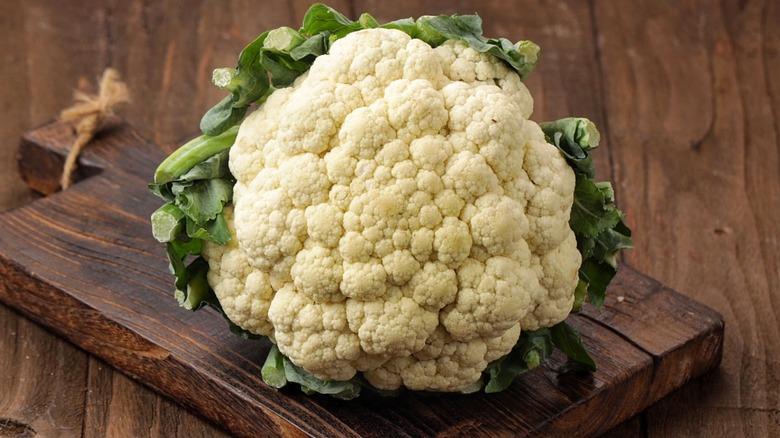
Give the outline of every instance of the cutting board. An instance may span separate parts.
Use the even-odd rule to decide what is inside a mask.
[[[75,137],[70,127],[54,121],[23,136],[19,154],[21,174],[30,187],[47,195],[23,207],[0,214],[0,300],[148,386],[212,420],[238,436],[540,436],[589,436],[601,433],[640,412],[676,388],[716,367],[721,360],[724,324],[719,314],[673,291],[628,266],[623,266],[609,290],[606,306],[599,310],[589,307],[569,320],[582,334],[599,368],[594,374],[558,377],[555,370],[566,359],[556,353],[548,362],[517,380],[508,390],[497,394],[448,395],[404,393],[391,399],[367,393],[350,403],[322,396],[304,396],[296,387],[277,391],[262,383],[260,370],[269,342],[243,340],[229,333],[222,317],[211,311],[189,312],[179,307],[172,294],[172,281],[162,247],[151,237],[148,217],[160,202],[145,188],[164,153],[126,124],[119,121],[97,136],[82,154],[76,184],[63,193],[56,190],[65,152]]]

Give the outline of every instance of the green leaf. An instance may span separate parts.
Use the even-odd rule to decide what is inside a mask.
[[[559,120],[540,124],[548,142],[556,146],[575,172],[575,191],[570,220],[570,225],[576,236],[578,249],[583,257],[579,273],[580,280],[575,291],[575,303],[573,308],[576,312],[582,306],[582,299],[585,295],[588,301],[598,307],[603,306],[607,287],[617,272],[617,258],[621,250],[633,248],[630,230],[623,221],[623,213],[615,207],[614,192],[609,182],[594,182],[595,166],[589,152],[598,146],[600,139],[600,134],[592,122],[584,118],[565,118]]]
[[[617,270],[617,257],[621,250],[633,248],[633,242],[631,238],[631,231],[621,219],[614,227],[603,231],[594,241],[594,245],[592,251],[593,257],[597,260],[601,260]]]
[[[193,262],[188,265],[186,269],[188,281],[186,287],[186,293],[179,297],[179,302],[181,306],[188,310],[198,310],[206,305],[206,301],[213,293],[207,280],[207,274],[209,269],[209,265],[204,258],[198,257]]]
[[[355,381],[351,380],[347,381],[325,381],[315,376],[304,369],[293,364],[287,357],[283,357],[285,374],[287,380],[291,382],[298,383],[303,391],[308,394],[316,393],[328,395],[344,400],[350,400],[360,395],[361,385]]]
[[[595,239],[586,237],[580,234],[575,234],[576,237],[578,250],[580,251],[583,260],[584,260],[592,256],[593,249],[595,248]]]
[[[530,74],[538,63],[540,48],[534,43],[530,41],[523,41],[513,44],[508,40],[501,38],[488,40],[488,44],[486,50],[478,50],[492,55],[505,61],[517,71],[523,81],[530,75]]]
[[[227,179],[232,180],[232,175],[229,169],[229,148],[212,156],[201,162],[178,178],[175,182],[188,182],[200,180],[221,179]]]
[[[271,75],[271,82],[274,87],[286,87],[292,84],[296,78],[309,68],[309,64],[302,62],[296,61],[291,58],[287,59],[288,56],[264,52],[261,57],[261,62],[264,67]]]
[[[578,283],[575,289],[574,294],[574,302],[572,308],[572,312],[578,312],[580,311],[588,296],[588,284],[587,277],[583,278],[584,276],[580,270]]]
[[[232,94],[227,96],[204,114],[200,122],[200,128],[204,135],[211,136],[216,136],[221,134],[238,123],[245,115],[247,111],[246,107],[236,108],[234,105],[236,101]]]
[[[253,102],[257,101],[259,97],[266,93],[270,83],[268,79],[267,73],[258,60],[253,60],[257,65],[252,67],[255,69],[254,74],[245,73],[246,69],[242,71],[237,69],[229,68],[216,68],[212,74],[212,81],[214,85],[231,93],[227,98],[220,102],[218,108],[212,108],[212,111],[225,110],[228,108],[240,109],[249,105]]]
[[[551,327],[550,332],[554,346],[563,352],[568,358],[570,363],[577,365],[569,365],[570,370],[572,368],[584,369],[592,372],[597,370],[595,363],[588,353],[582,341],[578,331],[563,321]]]
[[[539,46],[529,41],[521,41],[515,44],[504,38],[496,39],[488,39],[482,36],[482,19],[476,15],[439,15],[437,16],[424,16],[417,20],[418,34],[414,36],[419,38],[435,47],[450,39],[461,40],[473,49],[481,53],[487,53],[505,61],[519,73],[521,79],[525,80],[538,63],[539,57]]]
[[[232,237],[225,221],[223,214],[220,212],[214,219],[201,223],[196,223],[188,217],[186,221],[186,233],[188,237],[195,239],[204,240],[223,245],[230,241]]]
[[[236,69],[218,69],[213,76],[215,84],[221,88],[228,90],[232,93],[206,112],[201,120],[200,127],[202,132],[207,135],[218,135],[239,122],[245,115],[250,104],[260,99],[268,93],[270,86],[268,74],[259,61],[265,41],[269,32],[265,32],[243,49],[239,56]]]
[[[328,52],[330,42],[329,40],[330,34],[327,32],[323,32],[312,36],[303,43],[291,51],[290,55],[293,60],[303,60],[308,58],[309,64],[313,63],[313,59]]]
[[[369,13],[364,13],[360,15],[357,21],[360,24],[361,28],[367,29],[370,28],[375,28],[380,27],[380,23]]]
[[[595,165],[589,151],[599,146],[600,135],[594,124],[586,118],[565,118],[556,121],[539,123],[548,142],[555,145],[560,151],[572,168],[584,174],[591,179],[595,177]]]
[[[552,353],[553,346],[551,334],[549,329],[544,328],[529,332],[523,332],[518,342],[508,355],[489,364],[486,370],[489,376],[485,389],[485,393],[493,393],[502,391],[508,388],[517,376],[537,367],[542,361]]]
[[[442,34],[436,25],[431,24],[436,22],[437,17],[425,16],[418,19],[415,24],[416,29],[413,31],[416,38],[421,40],[433,47],[437,47],[447,41],[448,37]],[[438,20],[443,20],[445,16],[440,16]],[[462,39],[458,37],[455,39]]]
[[[587,293],[588,301],[596,307],[599,308],[603,306],[605,299],[607,286],[615,276],[617,272],[616,268],[606,263],[600,262],[594,258],[589,258],[584,260],[580,268],[580,275],[586,279],[587,285]]]
[[[605,230],[615,227],[623,219],[620,211],[614,207],[614,203],[611,186],[607,183],[596,183],[582,174],[576,174],[574,201],[571,212],[570,225],[574,233],[590,238],[595,238]]]
[[[165,246],[169,262],[169,269],[175,278],[174,287],[175,285],[175,296],[182,301],[186,298],[187,288],[190,279],[188,270],[184,262],[190,255],[199,254],[201,249],[201,242],[198,240],[187,241],[179,240],[167,242]]]
[[[267,53],[266,55],[280,66],[285,69],[289,70],[296,73],[299,75],[309,70],[311,66],[311,62],[307,61],[296,60],[292,58],[290,54],[279,54]]]
[[[265,45],[265,41],[270,32],[266,31],[259,36],[251,43],[243,49],[239,55],[236,69],[237,73],[236,78],[240,86],[236,89],[230,91],[233,98],[233,106],[237,108],[248,106],[259,99],[268,92],[269,84],[269,76],[259,61]]]
[[[183,183],[175,183],[171,189],[176,199],[176,204],[186,216],[193,220],[197,224],[203,224],[216,218],[222,211],[224,204],[232,199],[233,180],[221,179],[208,179],[191,181]]]
[[[314,3],[307,11],[304,17],[300,33],[310,36],[324,32],[328,32],[332,34],[338,34],[342,33],[347,29],[355,30],[360,29],[360,24],[352,21],[342,14],[332,8],[320,3]]]
[[[417,25],[413,18],[405,18],[383,24],[380,26],[381,28],[394,29],[399,30],[409,35],[410,37],[422,40],[424,41],[424,39],[419,37],[420,30]]]
[[[162,199],[167,202],[174,201],[174,197],[170,190],[170,183],[160,183],[162,184],[154,183],[149,183],[148,186],[149,190],[156,196]]]
[[[456,15],[449,16],[445,15],[439,15],[437,16],[425,16],[418,18],[417,23],[421,38],[433,46],[437,46],[449,39],[461,40],[474,49],[481,52],[486,52],[489,48],[485,38],[482,37],[482,23],[481,18],[475,15],[468,15],[464,16]]]
[[[175,279],[174,285],[177,296],[181,290],[182,295],[186,290],[188,280],[188,276],[186,270],[186,266],[182,260],[189,254],[181,252],[182,245],[175,241],[166,243],[166,252],[169,262],[169,271],[174,275]]]
[[[278,349],[279,348],[273,343],[261,369],[261,374],[265,383],[277,389],[284,387],[288,382],[286,375],[284,363],[284,357]]]
[[[189,240],[177,239],[176,241],[168,242],[165,246],[170,246],[172,253],[181,261],[185,260],[188,256],[200,254],[202,247],[202,242],[199,240]]]
[[[549,136],[555,133],[560,133],[564,135],[560,147],[566,151],[570,151],[575,155],[583,156],[581,152],[574,153],[579,150],[588,151],[597,148],[600,142],[600,134],[593,122],[586,118],[576,117],[571,117],[549,122],[544,122],[540,124],[545,134]]]

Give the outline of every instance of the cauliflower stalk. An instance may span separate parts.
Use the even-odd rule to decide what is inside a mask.
[[[152,190],[169,202],[152,215],[155,236],[167,245],[179,301],[192,310],[207,304],[223,312],[236,332],[269,338],[273,344],[263,370],[265,380],[277,388],[296,381],[304,390],[351,398],[365,385],[390,392],[399,389],[460,392],[503,390],[519,373],[537,366],[557,346],[571,359],[568,368],[596,369],[576,331],[563,321],[588,298],[598,305],[615,270],[617,252],[632,244],[608,183],[595,183],[589,150],[598,144],[598,133],[586,119],[568,119],[540,125],[530,120],[534,102],[522,81],[536,62],[538,49],[533,43],[483,38],[478,16],[426,17],[380,25],[366,13],[354,22],[324,5],[314,5],[299,32],[286,27],[265,33],[242,52],[237,69],[217,69],[214,82],[232,93],[205,115],[201,125],[205,134],[177,151],[159,167]],[[236,127],[252,101],[260,105]]]

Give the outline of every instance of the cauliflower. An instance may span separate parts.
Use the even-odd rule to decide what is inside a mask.
[[[416,390],[461,391],[477,382],[488,363],[509,353],[522,331],[551,326],[565,319],[571,311],[581,258],[569,223],[575,184],[574,173],[537,124],[529,120],[534,101],[516,73],[494,56],[478,53],[461,42],[449,41],[435,48],[394,28],[356,31],[335,42],[291,87],[277,91],[242,123],[228,161],[235,181],[232,212],[225,217],[234,226],[236,239],[226,246],[207,243],[202,251],[209,264],[208,279],[230,321],[256,334],[268,336],[292,362],[324,380],[348,380],[359,371],[376,388],[391,390],[403,386]]]
[[[594,183],[589,150],[598,144],[598,134],[587,119],[567,119],[540,125],[530,120],[534,102],[522,80],[536,61],[536,45],[482,38],[479,17],[440,16],[393,22],[382,27],[366,14],[354,23],[324,5],[313,5],[300,32],[285,27],[262,35],[241,53],[238,70],[219,69],[214,81],[232,94],[207,113],[200,125],[206,134],[185,145],[159,166],[151,190],[169,202],[152,215],[154,235],[166,244],[180,304],[193,310],[208,304],[223,313],[237,329],[273,341],[263,379],[279,388],[291,379],[307,390],[352,397],[357,391],[345,386],[359,373],[376,389],[469,392],[483,387],[483,374],[492,376],[485,391],[503,390],[521,370],[536,367],[555,345],[587,369],[595,369],[576,332],[563,322],[586,298],[598,303],[616,268],[616,253],[632,244],[608,183]],[[253,101],[263,103],[234,128]],[[189,255],[201,256],[185,267]]]

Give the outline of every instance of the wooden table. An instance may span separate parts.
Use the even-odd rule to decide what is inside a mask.
[[[599,177],[615,182],[619,202],[635,232],[635,247],[625,261],[671,287],[719,311],[726,319],[725,351],[720,369],[682,388],[611,433],[615,436],[780,436],[780,196],[780,72],[780,3],[773,1],[514,1],[340,1],[329,2],[341,11],[371,11],[380,21],[432,13],[480,13],[488,36],[532,39],[542,47],[543,61],[527,82],[536,99],[536,121],[571,115],[587,116],[600,126],[605,140],[597,154]],[[160,2],[5,0],[0,3],[0,102],[2,106],[0,158],[0,211],[34,200],[17,175],[14,157],[20,134],[47,121],[70,103],[73,88],[93,81],[107,65],[117,68],[127,81],[134,101],[122,114],[144,136],[170,150],[196,131],[200,114],[222,96],[209,82],[212,68],[233,65],[238,51],[264,28],[298,24],[309,1]],[[221,436],[225,433],[0,304],[0,436]]]

